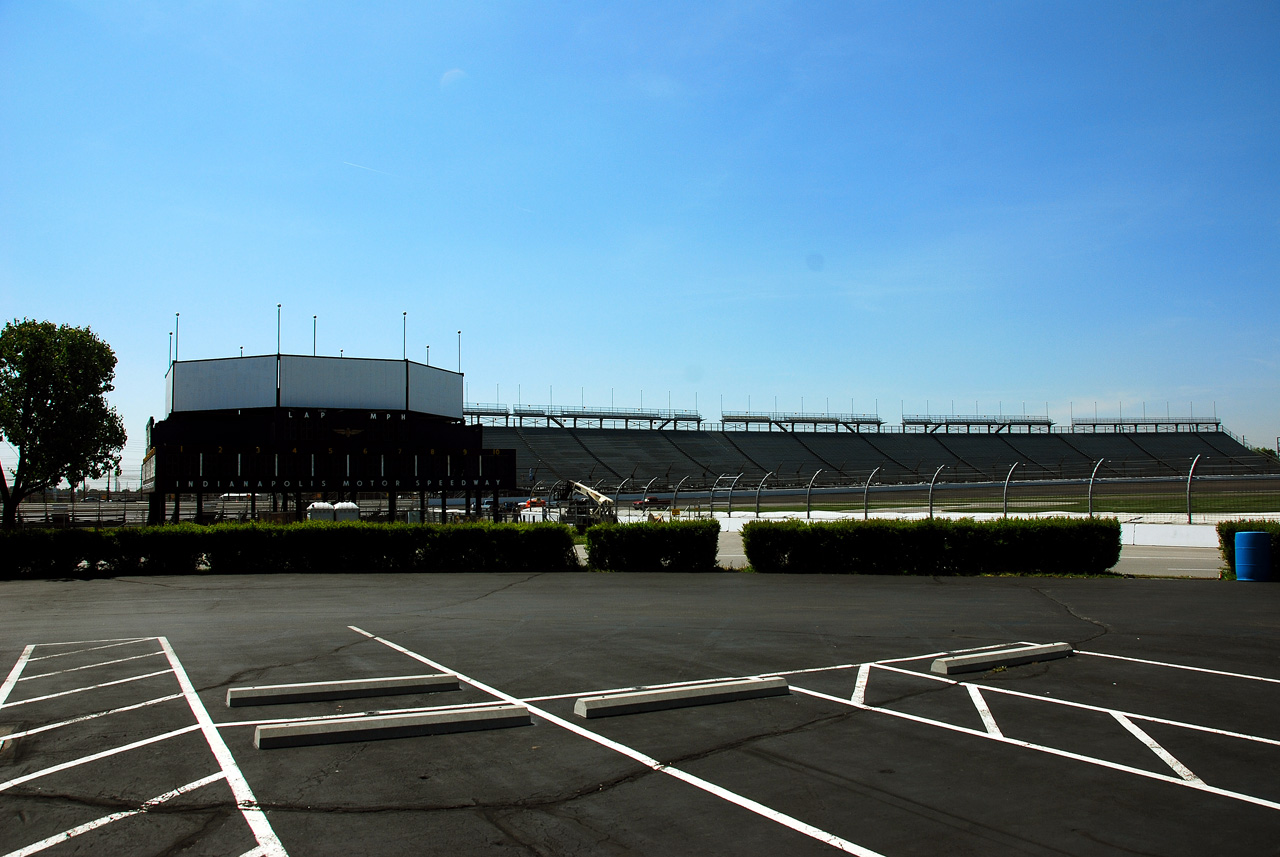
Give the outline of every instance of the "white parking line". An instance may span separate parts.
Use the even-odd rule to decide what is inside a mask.
[[[182,694],[173,694],[118,708],[84,715],[59,722],[5,735],[3,740],[12,740],[103,717],[108,715],[135,710],[173,700],[182,698]]]
[[[1280,684],[1280,679],[1218,670],[1159,661],[1136,658],[1091,651],[1077,650],[1076,654],[1080,654],[1131,662],[1223,676],[1228,677],[1239,678],[1263,682]]]
[[[980,716],[988,734],[1001,737],[1002,733],[978,687],[974,685],[968,685],[967,688],[970,696]]]
[[[33,645],[26,646],[12,669],[3,684],[0,684],[0,708],[3,708],[6,700],[19,679],[19,676],[25,667],[35,646]]]
[[[19,681],[27,681],[44,678],[117,664],[145,658],[161,656],[163,652],[153,652],[119,659],[102,662],[46,673],[20,677]]]
[[[1012,696],[1058,705],[1109,714],[1120,713],[1129,718],[1153,723],[1157,723],[1265,744],[1280,746],[1280,740],[1268,738],[1149,715],[1115,709],[1053,697],[1042,696],[1006,688],[987,685],[981,685],[982,691]],[[968,683],[932,674],[906,670],[887,665],[877,665],[877,667],[902,674],[944,683],[963,685]]]
[[[1185,780],[1196,782],[1202,782],[1202,780],[1168,752],[1165,748],[1123,714],[1113,711],[1112,715],[1121,725],[1151,750]]]
[[[195,728],[200,729],[220,766],[234,795],[237,805],[261,847],[264,857],[287,857],[287,853],[277,837],[229,749],[223,740],[166,637],[157,637],[168,660],[191,710],[197,721]]]
[[[1200,781],[1190,781],[1180,778],[1055,748],[980,731],[895,710],[868,705],[856,705],[850,700],[792,685],[792,691],[844,705],[936,727],[1009,745],[1037,751],[1163,782],[1170,783],[1280,811],[1280,804],[1250,795],[1210,786]]]
[[[30,662],[40,661],[74,655],[92,651],[96,651],[134,644],[141,642],[145,642],[154,638],[141,638],[122,642],[117,642],[107,645],[95,646],[88,648],[58,653],[31,658]]]
[[[126,678],[73,689],[56,693],[0,704],[0,709],[44,701],[94,690],[106,687],[119,685],[163,675],[169,674],[172,670],[166,669],[158,671]]]
[[[161,734],[102,751],[43,769],[0,783],[0,791],[4,791],[23,783],[132,750],[172,738],[197,730],[199,724],[184,727]]]
[[[121,819],[146,812],[178,796],[223,779],[225,774],[219,772],[192,782],[144,802],[139,808],[113,813],[54,835],[33,844],[9,853],[3,857],[28,857],[53,846]]]
[[[677,768],[662,763],[634,749],[567,721],[533,705],[528,705],[530,713],[547,722],[565,729],[625,756],[657,772],[665,774],[784,826],[843,851],[865,857],[884,857],[879,853],[820,829]],[[507,702],[526,705],[519,699],[450,669],[426,657],[355,626],[348,626],[352,630],[435,669],[454,674],[462,681]]]

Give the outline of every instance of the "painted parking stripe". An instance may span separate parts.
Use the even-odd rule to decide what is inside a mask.
[[[137,639],[103,645],[94,646],[87,648],[30,658],[30,662],[40,661],[69,656],[82,653],[119,647],[152,640],[155,638],[141,638]]]
[[[1159,661],[1136,658],[1098,652],[1084,651],[1078,651],[1077,654],[1082,654],[1105,658],[1190,671],[1263,682],[1280,684],[1280,679],[1205,668]]]
[[[1169,753],[1165,748],[1123,714],[1113,711],[1112,716],[1128,731],[1151,750],[1185,780],[1195,782],[1203,782],[1183,764]]]
[[[475,708],[492,707],[494,703],[489,701],[474,703],[463,703],[451,705],[372,710],[357,712],[326,715],[315,715],[287,718],[246,720],[242,721],[220,721],[215,724],[218,729],[255,726],[273,725],[331,720],[350,720],[354,718],[407,714],[459,711]]]
[[[172,673],[170,669],[158,671],[126,678],[41,696],[0,704],[0,708],[10,708],[22,705],[39,702],[107,687],[119,685],[142,680]]]
[[[166,740],[197,730],[199,725],[191,725],[165,733],[112,748],[43,769],[0,783],[0,791],[4,791],[21,784],[56,773]]]
[[[15,851],[10,852],[3,857],[28,857],[46,849],[119,820],[146,812],[178,796],[218,781],[224,779],[224,773],[218,772],[146,801],[137,809],[116,812],[67,830]]]
[[[847,706],[932,726],[955,732],[1040,752],[1146,778],[1190,788],[1279,811],[1280,803],[1250,795],[1208,785],[1199,780],[1191,781],[1178,777],[1158,773],[1068,751],[998,735],[916,715],[871,705],[856,705],[850,700],[792,685],[792,691]]]
[[[1002,736],[1002,732],[996,722],[979,688],[974,685],[967,685],[968,692],[980,716],[988,734],[995,736]]]
[[[1114,709],[1060,698],[1041,696],[1007,688],[982,685],[982,691],[1019,697],[1047,703],[1109,714],[1120,713],[1131,719],[1171,726],[1276,746],[1280,746],[1280,740],[1247,734],[1144,714]],[[963,685],[968,683],[935,675],[900,669],[892,666],[880,666],[879,668],[917,677],[947,683]]]
[[[167,638],[162,636],[157,638],[197,722],[196,728],[200,729],[224,774],[242,814],[262,849],[264,857],[287,857],[287,853],[277,837],[229,749],[222,738],[170,644]]]
[[[865,701],[865,695],[870,673],[871,664],[863,664],[860,668],[856,678],[855,689],[851,699],[855,704],[862,705]]]
[[[3,684],[0,684],[0,708],[3,708],[6,700],[19,679],[19,677],[26,665],[34,648],[34,645],[28,645],[24,649],[17,661],[5,680]]]
[[[3,740],[11,740],[48,731],[114,714],[131,711],[173,700],[182,698],[182,694],[173,694],[118,708],[84,715],[59,722],[5,735]]]
[[[123,643],[134,642],[139,642],[156,638],[143,636],[145,637],[112,638],[108,639],[84,640],[70,641],[48,642],[37,644],[41,647],[65,646],[74,645],[90,645],[102,643],[112,643],[119,642]]]
[[[843,851],[864,857],[884,857],[879,853],[827,832],[682,770],[662,763],[632,748],[614,741],[529,704],[530,713],[547,722],[558,726],[623,755],[657,772],[665,774],[784,826]],[[519,704],[519,699],[450,669],[419,654],[355,626],[348,626],[352,630],[442,672],[452,672],[461,680],[504,701]]]
[[[19,681],[27,681],[44,678],[117,664],[146,658],[162,656],[164,652],[153,652],[144,654],[82,666],[52,672],[20,677]]]
[[[847,663],[790,670],[779,670],[743,676],[723,676],[706,679],[698,679],[676,682],[645,685],[644,689],[656,689],[700,684],[708,682],[738,680],[752,678],[770,678],[855,669],[860,669],[871,664],[895,663],[934,658],[944,655],[980,651],[988,649],[1012,646],[1029,646],[1037,644],[1022,641],[1017,642],[994,644],[980,647],[930,653],[886,660],[854,663]],[[600,695],[626,692],[643,689],[639,686],[630,686],[604,689],[595,689],[557,694],[543,695],[524,698],[523,703],[536,702],[575,698],[586,695]]]

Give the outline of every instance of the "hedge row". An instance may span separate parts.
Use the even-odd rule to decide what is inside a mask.
[[[594,569],[623,572],[705,572],[717,570],[717,551],[720,526],[717,520],[655,523],[603,524],[590,527],[586,532],[589,564]]]
[[[310,522],[284,525],[260,524],[222,524],[206,527],[189,524],[96,530],[18,530],[0,533],[0,578],[97,577],[158,574],[387,571],[448,572],[568,571],[578,569],[570,528],[555,524],[464,524],[438,525]]]
[[[747,523],[743,530],[744,551],[754,571],[767,573],[824,573],[902,575],[963,575],[1017,573],[1102,573],[1116,564],[1120,553],[1120,523],[1114,518],[1071,519],[1049,518],[1041,519],[1002,519],[982,523],[969,519],[883,520],[806,523],[798,521]]]
[[[1270,552],[1271,558],[1270,581],[1280,581],[1280,522],[1264,520],[1238,520],[1219,522],[1216,527],[1219,539],[1221,551],[1227,565],[1227,570],[1223,572],[1222,578],[1236,580],[1235,547],[1235,533],[1240,532],[1268,532],[1270,536]]]

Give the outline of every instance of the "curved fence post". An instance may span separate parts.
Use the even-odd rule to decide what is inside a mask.
[[[1090,478],[1088,490],[1088,514],[1091,519],[1093,516],[1093,490],[1097,472],[1106,458],[1101,458],[1096,463]]]
[[[678,509],[678,496],[680,488],[689,477],[688,474],[680,480],[674,490],[671,507],[673,512]]]
[[[728,490],[727,517],[732,517],[732,507],[733,491],[737,481],[740,479],[743,474],[739,473],[731,482]]]
[[[930,482],[928,499],[929,505],[928,515],[931,520],[934,516],[933,511],[933,502],[934,488],[938,477],[941,472],[947,465],[943,464],[938,467]]]
[[[878,466],[870,474],[864,487],[864,520],[868,520],[869,506],[869,487],[875,476],[881,468]]]
[[[764,483],[770,476],[774,475],[774,471],[771,471],[763,477],[758,486],[757,489],[755,501],[755,517],[759,519],[760,511],[760,494]]]
[[[1003,515],[1006,519],[1008,516],[1008,492],[1011,479],[1014,471],[1018,465],[1016,461],[1011,467],[1008,473],[1004,484],[1003,501]]]
[[[806,519],[810,518],[810,513],[811,509],[810,498],[813,485],[818,475],[823,471],[820,467],[812,477],[806,491]]]
[[[1197,454],[1192,462],[1187,478],[1186,493],[1187,523],[1192,524],[1192,481],[1196,467],[1203,454]]]

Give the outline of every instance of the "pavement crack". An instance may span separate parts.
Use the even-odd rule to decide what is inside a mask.
[[[526,583],[538,577],[544,576],[545,572],[535,572],[520,580],[513,581],[492,590],[447,606],[450,608],[454,608],[465,605],[475,603],[501,593],[509,589]],[[447,608],[439,607],[430,612],[441,609]]]
[[[303,658],[243,669],[215,683],[201,686],[196,691],[201,692],[221,688],[247,680],[255,679],[271,671],[288,667],[294,667],[315,662],[320,659],[341,653],[347,649],[368,641],[361,638]]]
[[[1073,618],[1091,624],[1100,630],[1090,636],[1073,642],[1077,644],[1090,642],[1111,632],[1111,627],[1106,623],[1078,612],[1068,604],[1036,586],[1031,586],[1030,589],[1058,606]]]

